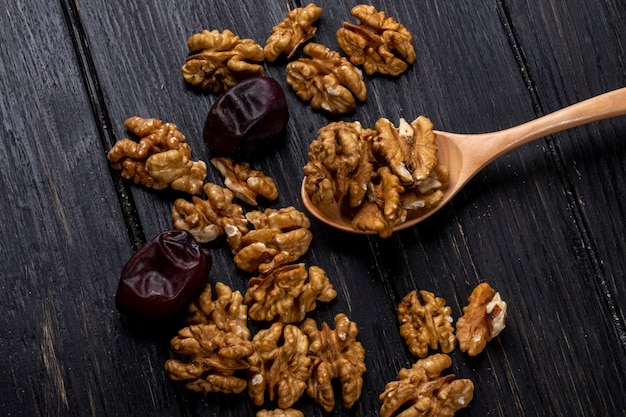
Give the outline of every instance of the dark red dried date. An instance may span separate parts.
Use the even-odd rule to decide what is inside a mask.
[[[209,111],[204,125],[203,138],[210,151],[216,156],[236,156],[249,157],[269,150],[275,147],[280,140],[289,118],[287,103],[283,87],[275,80],[268,77],[253,77],[242,82],[229,90],[217,99]]]
[[[171,317],[185,305],[191,297],[202,289],[207,281],[208,275],[212,265],[211,255],[197,242],[189,232],[181,230],[171,230],[160,234],[140,248],[128,261],[122,271],[116,295],[116,307],[129,317],[143,321],[152,321]]]

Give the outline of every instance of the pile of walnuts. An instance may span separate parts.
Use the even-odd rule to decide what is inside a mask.
[[[504,329],[506,322],[506,304],[495,290],[487,283],[481,283],[472,292],[468,300],[468,305],[463,308],[463,315],[457,322],[455,334],[451,309],[443,299],[426,290],[413,291],[406,295],[398,305],[398,318],[400,325],[400,334],[405,341],[410,352],[419,359],[410,369],[400,369],[397,381],[389,382],[379,397],[382,404],[379,416],[386,417],[413,415],[453,416],[457,410],[466,407],[473,398],[474,386],[470,379],[455,379],[454,375],[441,375],[442,371],[450,367],[452,363],[451,358],[447,354],[453,351],[458,343],[461,350],[472,357],[482,352],[488,342],[498,335]],[[430,354],[439,349],[442,353]]]
[[[172,358],[166,362],[165,369],[173,380],[181,382],[190,390],[201,392],[241,393],[246,390],[253,403],[262,407],[268,400],[277,404],[280,410],[291,413],[297,413],[291,408],[305,392],[329,413],[335,408],[335,398],[332,381],[338,380],[341,385],[343,406],[350,409],[360,397],[365,369],[364,359],[365,351],[357,340],[358,326],[342,313],[336,315],[333,329],[324,322],[320,329],[312,318],[304,320],[300,316],[281,317],[267,328],[258,331],[252,337],[248,325],[248,306],[244,296],[238,291],[232,291],[227,285],[218,282],[214,289],[208,284],[198,298],[190,304],[186,326],[171,340],[171,347],[177,353],[185,356],[185,360]],[[334,297],[333,289],[326,286],[326,293]]]
[[[330,302],[338,295],[323,269],[297,262],[307,252],[312,240],[309,218],[294,207],[246,211],[236,200],[255,208],[260,197],[272,202],[278,198],[278,189],[272,178],[242,162],[221,156],[209,162],[222,176],[225,187],[206,181],[207,163],[191,159],[191,149],[176,125],[152,118],[130,117],[124,127],[137,138],[119,140],[106,155],[113,169],[121,171],[122,177],[159,191],[168,188],[188,194],[188,198],[176,198],[171,213],[174,228],[189,231],[200,244],[224,239],[239,270],[252,274],[245,295],[221,282],[209,285],[189,304],[186,322],[169,344],[178,357],[167,361],[164,367],[171,379],[196,392],[247,393],[255,406],[264,407],[269,400],[279,408],[259,410],[257,417],[287,416],[302,417],[302,413],[292,407],[305,393],[329,413],[335,409],[335,390],[339,387],[344,408],[351,409],[361,396],[366,351],[357,339],[359,327],[341,312],[334,317],[334,327],[307,317],[319,302]],[[222,93],[247,78],[263,75],[262,61],[274,61],[284,54],[287,59],[287,84],[315,109],[334,114],[350,113],[358,101],[365,101],[367,93],[362,71],[397,76],[416,60],[410,32],[391,17],[369,5],[356,5],[351,12],[360,24],[345,22],[336,37],[347,58],[317,43],[304,44],[314,36],[322,9],[313,4],[290,11],[282,22],[274,27],[263,48],[250,39],[242,39],[230,31],[203,31],[188,38],[189,55],[181,71],[186,82],[207,92]],[[432,206],[440,201],[448,170],[438,163],[432,123],[423,116],[409,123],[402,119],[398,127],[381,118],[372,129],[363,128],[359,122],[337,122],[321,128],[309,149],[309,161],[304,169],[306,192],[319,208],[335,204],[352,215],[354,229],[390,236],[393,227],[406,219],[407,211]],[[489,285],[481,284],[473,292],[454,331],[450,309],[443,300],[426,291],[409,293],[397,307],[401,333],[411,353],[420,359],[409,369],[402,369],[381,395],[381,417],[412,415],[450,416],[473,400],[473,382],[440,374],[452,365],[448,354],[456,347],[475,356],[505,327],[506,305]],[[250,319],[265,326],[252,335]],[[301,45],[304,57],[292,60]],[[439,348],[443,353],[428,355]]]
[[[306,44],[302,49],[303,57],[293,59],[299,47],[311,39],[317,30],[316,23],[322,15],[322,9],[311,2],[306,7],[296,8],[287,13],[284,19],[273,28],[263,47],[250,39],[242,39],[231,31],[205,30],[189,37],[187,44],[190,52],[182,69],[183,76],[186,82],[201,90],[216,93],[224,92],[246,78],[263,75],[262,61],[274,62],[283,54],[288,61],[286,68],[286,80],[299,98],[310,103],[312,108],[334,114],[351,113],[356,107],[357,102],[366,100],[367,91],[360,66],[369,75],[377,73],[393,76],[401,75],[416,59],[411,33],[393,18],[369,5],[361,4],[353,7],[350,14],[359,20],[359,25],[347,22],[336,32],[337,42],[347,57],[320,44],[314,43]]]
[[[330,302],[338,295],[325,271],[319,267],[296,262],[307,252],[312,240],[310,221],[305,214],[293,207],[246,211],[236,200],[255,208],[259,196],[271,201],[278,197],[278,189],[272,178],[242,162],[223,157],[211,159],[211,163],[222,176],[226,187],[210,182],[205,183],[206,163],[189,161],[192,151],[174,124],[131,116],[124,125],[138,140],[126,138],[118,141],[107,155],[113,168],[122,171],[123,177],[148,187],[163,189],[169,187],[190,194],[191,201],[182,197],[175,200],[172,209],[173,228],[189,231],[199,243],[212,242],[223,236],[238,269],[256,275],[248,280],[248,288],[244,295],[219,282],[213,288],[208,283],[203,291],[189,306],[186,324],[171,341],[171,349],[185,358],[168,360],[164,366],[172,380],[179,381],[191,390],[201,392],[240,393],[246,389],[253,403],[261,408],[268,401],[278,404],[276,411],[262,410],[262,415],[299,415],[292,407],[305,392],[329,413],[335,408],[334,381],[339,380],[344,408],[351,408],[360,397],[363,383],[365,350],[359,341],[357,325],[342,313],[336,315],[334,329],[324,322],[319,329],[315,320],[305,317],[321,302]],[[248,319],[270,325],[253,335],[248,326]],[[155,159],[166,162],[157,165],[160,170],[153,169]],[[197,167],[205,168],[200,175],[195,175]],[[168,157],[174,152],[183,157]]]
[[[389,120],[382,118],[377,121],[374,129],[365,128],[358,122],[333,122],[318,130],[317,138],[309,146],[308,161],[304,168],[304,189],[314,205],[322,210],[337,206],[341,214],[350,218],[352,226],[355,230],[375,233],[384,238],[391,236],[394,227],[404,222],[409,211],[431,208],[443,199],[443,189],[447,184],[449,175],[446,167],[438,162],[433,125],[428,118],[421,116],[409,123],[402,118],[397,128]]]

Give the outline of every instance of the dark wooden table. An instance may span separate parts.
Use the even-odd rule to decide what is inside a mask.
[[[191,394],[169,380],[162,367],[171,354],[167,336],[150,338],[124,323],[113,304],[121,267],[144,241],[171,227],[169,195],[131,185],[110,169],[105,155],[115,141],[127,136],[122,122],[129,116],[155,117],[178,125],[200,160],[210,158],[200,136],[206,113],[217,96],[191,91],[181,77],[187,37],[204,29],[228,29],[262,44],[289,9],[307,4],[296,1],[144,1],[65,0],[44,2],[8,0],[1,13],[0,92],[0,207],[2,215],[0,249],[0,414],[10,416],[252,416],[257,409],[244,395]],[[339,293],[335,301],[318,307],[313,316],[328,322],[341,311],[358,323],[368,365],[362,398],[351,411],[338,406],[332,415],[376,416],[380,407],[378,396],[401,369],[415,362],[399,335],[395,309],[400,299],[412,289],[425,289],[445,298],[458,318],[471,290],[485,280],[501,293],[509,307],[507,329],[476,358],[455,350],[451,372],[475,382],[475,398],[461,416],[613,416],[626,415],[626,117],[621,117],[570,130],[529,144],[499,159],[471,181],[466,190],[427,222],[384,239],[334,231],[313,220],[313,244],[302,261],[325,269]],[[395,122],[425,114],[440,130],[474,133],[506,128],[626,84],[626,6],[622,0],[372,1],[412,31],[418,60],[400,77],[366,76],[369,97],[345,118],[371,127],[380,116]],[[300,101],[285,83],[285,63],[265,64],[266,74],[285,85],[291,112],[286,144],[254,165],[276,179],[281,195],[272,207],[302,206],[299,189],[308,144],[331,119]],[[324,11],[315,40],[337,50],[335,34],[356,2],[325,0],[316,2]],[[221,281],[245,291],[247,275],[236,270],[228,250],[214,247],[210,282]],[[308,416],[325,415],[321,408],[304,398],[296,406]],[[210,168],[207,180],[220,183],[219,174]]]

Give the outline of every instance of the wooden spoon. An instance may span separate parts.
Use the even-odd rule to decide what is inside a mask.
[[[504,154],[526,143],[572,128],[593,122],[626,114],[626,88],[622,88],[599,95],[514,127],[495,132],[483,134],[459,134],[440,131],[435,131],[439,162],[449,168],[450,175],[443,199],[438,205],[430,209],[409,211],[406,221],[394,227],[395,232],[412,226],[431,216],[453,198],[472,177],[488,164]],[[303,181],[301,191],[303,202],[308,211],[321,221],[337,229],[355,233],[370,234],[375,232],[364,232],[355,230],[351,224],[351,218],[343,216],[336,204],[322,210],[313,204],[305,190]]]

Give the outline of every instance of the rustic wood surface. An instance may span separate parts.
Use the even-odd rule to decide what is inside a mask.
[[[0,209],[3,217],[0,226],[0,414],[11,416],[252,416],[257,411],[245,395],[191,394],[169,380],[162,367],[170,352],[167,333],[156,338],[124,323],[113,303],[121,266],[144,241],[171,227],[171,196],[132,185],[109,169],[105,154],[115,141],[126,136],[122,122],[132,114],[177,123],[200,160],[210,157],[200,138],[205,117],[216,96],[189,90],[180,75],[188,36],[204,29],[228,29],[262,44],[289,9],[307,4],[297,1],[246,1],[66,0],[44,2],[5,0],[0,26]],[[530,144],[500,158],[470,182],[465,191],[427,222],[386,239],[336,232],[313,220],[314,242],[302,261],[325,269],[339,292],[336,301],[318,306],[312,317],[329,322],[341,311],[358,323],[367,365],[362,399],[349,411],[338,404],[332,415],[377,416],[380,406],[378,396],[401,369],[415,362],[399,336],[395,308],[402,297],[413,289],[427,289],[445,298],[458,318],[470,292],[479,282],[488,281],[509,304],[508,326],[480,356],[471,358],[455,350],[451,373],[475,381],[475,399],[458,416],[615,416],[626,414],[626,120],[621,117],[568,131]],[[399,77],[366,76],[369,97],[347,119],[371,126],[379,117],[412,119],[423,113],[441,130],[476,133],[509,127],[603,92],[626,86],[626,8],[622,0],[377,1],[369,3],[404,23],[413,34],[418,61]],[[302,206],[298,192],[308,145],[318,129],[333,119],[312,110],[285,85],[285,61],[265,65],[266,73],[284,84],[291,109],[286,144],[254,165],[275,178],[282,194],[272,207]],[[324,11],[315,40],[337,50],[335,33],[357,2],[322,0],[316,2]],[[210,282],[222,281],[243,292],[248,276],[237,271],[226,248],[214,247]],[[328,415],[305,397],[295,405],[309,416]],[[209,169],[208,181],[221,182],[217,173]]]

